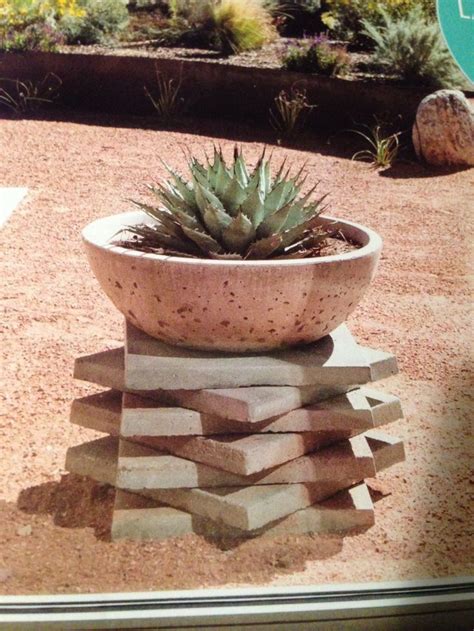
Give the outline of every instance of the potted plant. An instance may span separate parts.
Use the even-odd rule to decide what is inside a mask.
[[[241,152],[236,149],[229,165],[218,149],[203,165],[193,157],[190,162],[191,181],[170,169],[170,181],[150,188],[158,204],[135,203],[141,210],[95,220],[84,229],[83,237],[91,267],[106,294],[130,322],[151,336],[169,344],[199,349],[238,352],[257,352],[313,342],[326,335],[347,319],[358,304],[374,275],[382,245],[381,238],[374,232],[360,225],[322,215],[325,196],[312,201],[314,189],[301,196],[302,174],[290,177],[283,164],[272,178],[270,162],[263,153],[254,169],[249,169]]]

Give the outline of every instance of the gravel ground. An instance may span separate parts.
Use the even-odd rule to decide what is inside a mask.
[[[164,175],[161,157],[175,166],[183,167],[182,145],[194,152],[211,149],[215,136],[223,135],[223,147],[229,151],[234,141],[249,137],[249,130],[225,129],[214,123],[213,130],[192,128],[193,133],[142,129],[126,121],[91,119],[68,122],[0,120],[1,186],[27,186],[30,194],[0,232],[2,298],[0,472],[3,481],[0,504],[0,590],[3,594],[148,590],[258,584],[308,584],[465,575],[469,573],[469,461],[472,456],[469,427],[469,354],[472,338],[469,326],[469,236],[472,231],[473,171],[435,172],[418,165],[401,165],[384,174],[369,169],[321,139],[308,140],[300,150],[274,147],[277,160],[286,153],[296,169],[307,161],[308,186],[321,178],[320,190],[331,192],[331,213],[366,224],[382,233],[385,246],[378,277],[349,323],[359,342],[396,353],[401,373],[380,386],[401,397],[407,417],[386,430],[406,440],[407,461],[383,473],[372,485],[377,502],[375,527],[352,537],[285,536],[271,540],[247,542],[231,550],[223,550],[195,535],[156,543],[107,542],[105,534],[113,496],[112,489],[63,473],[66,448],[95,437],[94,433],[67,423],[71,400],[94,391],[94,387],[72,381],[74,357],[122,345],[122,319],[98,288],[86,262],[79,235],[81,227],[96,217],[127,210],[126,198],[135,196],[142,183]],[[243,142],[246,154],[254,160],[262,149],[259,143]]]

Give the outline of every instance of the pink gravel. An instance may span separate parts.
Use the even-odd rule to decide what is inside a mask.
[[[377,498],[375,527],[352,537],[289,536],[247,542],[232,550],[221,550],[197,535],[153,543],[108,542],[105,534],[113,495],[112,489],[63,473],[66,448],[96,436],[67,422],[72,399],[94,391],[94,387],[72,381],[74,357],[122,345],[122,317],[100,292],[85,259],[79,236],[81,228],[95,217],[128,210],[126,198],[136,196],[142,184],[165,175],[160,157],[177,167],[183,167],[182,146],[197,154],[213,146],[212,126],[191,133],[133,128],[100,125],[100,119],[87,119],[87,123],[0,119],[2,162],[0,186],[27,186],[30,194],[0,232],[2,301],[0,475],[3,482],[0,503],[0,590],[3,594],[151,590],[258,584],[291,585],[467,575],[472,569],[469,541],[469,480],[472,445],[469,424],[472,335],[469,318],[470,300],[469,238],[472,233],[473,170],[450,173],[430,171],[419,165],[399,165],[388,177],[338,154],[328,155],[326,142],[314,140],[312,151],[274,147],[277,160],[287,153],[295,169],[307,161],[308,186],[321,179],[320,190],[331,192],[331,214],[367,224],[382,234],[385,246],[378,277],[349,323],[359,342],[396,353],[401,373],[380,386],[402,398],[406,417],[386,429],[406,442],[407,461],[383,473],[373,487]],[[232,124],[232,133],[225,129],[224,149],[229,150],[242,131]],[[243,142],[245,153],[255,160],[261,149],[261,143]]]

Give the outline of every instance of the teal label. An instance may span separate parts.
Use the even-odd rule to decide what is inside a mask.
[[[437,0],[437,5],[438,17],[442,32],[451,53],[462,71],[468,78],[472,82],[474,82],[474,0]]]

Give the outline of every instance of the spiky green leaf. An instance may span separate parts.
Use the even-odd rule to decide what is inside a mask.
[[[259,188],[254,188],[240,206],[239,211],[246,215],[251,221],[254,228],[258,227],[264,217],[264,204],[262,195]]]
[[[195,204],[195,200],[193,191],[191,186],[178,172],[174,170],[163,161],[163,164],[171,176],[173,180],[174,184],[176,188],[179,192],[184,201],[191,206]]]
[[[208,204],[219,210],[223,213],[227,214],[225,209],[222,203],[219,198],[206,187],[202,186],[198,183],[195,183],[195,192],[196,202],[202,213]]]
[[[222,253],[223,251],[222,247],[211,235],[195,230],[190,229],[184,226],[183,226],[182,230],[185,235],[197,246],[204,255],[208,255],[211,253]]]
[[[222,202],[226,210],[230,215],[235,216],[240,206],[245,200],[247,196],[246,190],[236,178],[232,178],[227,187],[221,196]]]
[[[300,242],[312,233],[314,234],[319,224],[320,226],[320,221],[318,217],[313,217],[294,227],[287,230],[282,233],[281,249],[286,249],[292,245]],[[327,233],[324,231],[320,231],[326,238]]]
[[[193,182],[198,182],[201,186],[205,187],[209,186],[208,172],[206,168],[202,165],[195,159],[193,159],[189,166],[192,176]]]
[[[273,187],[265,199],[264,206],[264,212],[265,216],[271,215],[287,203],[286,201],[293,191],[294,187],[292,182],[281,181]]]
[[[224,244],[230,252],[237,252],[241,254],[245,252],[255,237],[255,228],[253,227],[252,223],[243,213],[239,213],[222,233],[222,240]]]
[[[249,176],[247,168],[241,152],[236,151],[238,152],[234,152],[234,159],[233,172],[236,179],[242,188],[246,188],[248,184]]]
[[[291,204],[288,204],[279,209],[278,211],[268,216],[262,221],[257,230],[257,233],[260,238],[267,237],[273,234],[280,233],[291,211]]]
[[[316,201],[305,204],[310,199],[312,191],[310,191],[306,196],[295,202],[291,206],[291,210],[284,225],[281,229],[286,230],[296,226],[313,217],[318,217],[323,212],[326,207],[323,203],[327,196],[328,195],[324,195]]]
[[[208,177],[210,185],[217,197],[221,197],[225,190],[233,179],[227,168],[222,152],[218,152],[215,148],[214,161],[213,165],[208,165]]]
[[[165,187],[158,185],[149,188],[153,193],[164,206],[166,208],[171,212],[177,210],[191,217],[195,217],[197,208],[195,197],[192,205],[188,204],[173,188],[172,186]]]
[[[220,209],[215,207],[211,204],[208,203],[205,207],[202,216],[203,222],[206,228],[212,237],[220,242],[223,234],[232,222],[232,218],[226,213]]]
[[[250,245],[245,255],[245,259],[264,259],[269,257],[281,247],[282,239],[281,235],[271,235],[271,236],[255,241]]]
[[[195,245],[182,237],[182,233],[175,235],[170,234],[164,226],[157,224],[153,226],[143,224],[126,228],[125,232],[130,232],[133,236],[133,242],[139,245],[142,249],[151,250],[172,250],[196,256],[199,252]]]

